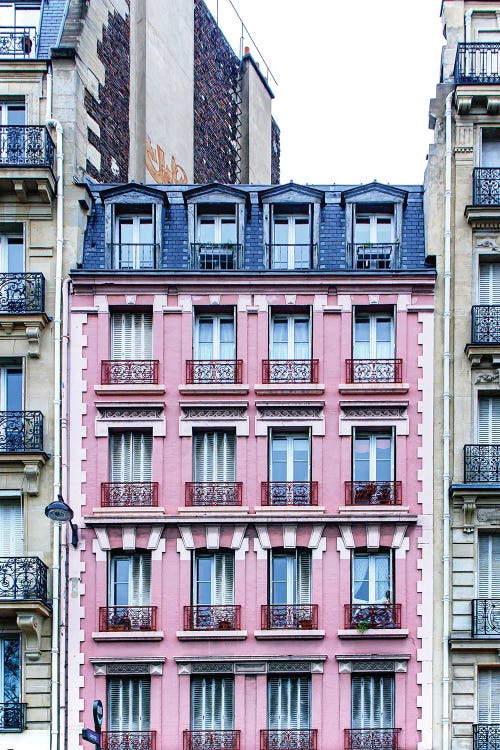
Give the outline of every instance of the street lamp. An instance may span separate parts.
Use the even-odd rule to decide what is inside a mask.
[[[65,503],[61,495],[58,495],[58,500],[50,503],[45,509],[45,515],[52,521],[57,524],[61,525],[66,522],[69,522],[72,533],[71,543],[76,548],[78,544],[78,528],[72,521],[74,513],[69,505]]]

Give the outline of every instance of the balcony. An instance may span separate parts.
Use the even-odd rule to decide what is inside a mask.
[[[457,49],[454,72],[454,77],[456,85],[479,84],[498,84],[500,81],[500,43],[496,42],[474,42],[472,43],[459,43]]]
[[[185,505],[189,507],[194,506],[206,507],[209,506],[242,506],[242,482],[216,482],[186,482],[185,489]]]
[[[269,729],[260,731],[260,750],[317,750],[318,744],[317,729]]]
[[[276,482],[262,482],[261,489],[261,506],[314,506],[318,505],[318,481],[298,481]]]
[[[480,444],[470,445],[464,445],[464,481],[466,484],[471,483],[500,483],[500,444]]]
[[[500,599],[477,599],[472,601],[472,627],[471,631],[472,638],[490,638],[500,640]]]
[[[500,306],[496,305],[476,305],[472,307],[472,321],[471,344],[500,344]]]
[[[147,384],[158,384],[159,380],[159,360],[116,360],[103,360],[101,363],[101,384],[107,385],[120,384],[134,385]]]
[[[184,631],[203,630],[201,631],[241,630],[241,605],[236,605],[229,604],[225,605],[206,605],[184,606]]]
[[[473,726],[473,746],[474,750],[500,750],[500,724],[478,724]]]
[[[240,750],[240,730],[184,730],[183,735],[183,750]]]
[[[473,169],[473,206],[500,206],[500,167],[481,167]]]
[[[191,267],[193,270],[216,271],[223,271],[238,270],[243,268],[243,248],[242,244],[236,243],[191,243]]]
[[[350,384],[357,383],[367,384],[376,383],[390,383],[388,384],[402,383],[402,359],[348,359],[346,362],[346,382]]]
[[[399,746],[399,736],[402,729],[388,728],[370,728],[366,729],[344,729],[344,750],[398,750]]]
[[[263,605],[261,609],[261,630],[284,629],[291,629],[318,630],[318,605],[314,604],[275,604],[273,605]]]
[[[281,244],[273,243],[266,246],[270,266],[270,270],[287,271],[311,269],[314,264],[313,260],[314,256],[317,252],[317,245],[310,243]]]
[[[11,27],[4,26],[0,28],[0,57],[17,58],[26,59],[34,56],[36,48],[36,28],[28,26],[20,27],[19,26]]]
[[[110,243],[107,247],[109,260],[111,268],[115,270],[153,270],[159,267],[159,259],[160,249],[158,244],[154,243]]]
[[[186,384],[242,384],[243,360],[186,360]]]
[[[0,273],[0,314],[25,314],[36,313],[40,314],[44,312],[44,276],[40,273]]]
[[[12,703],[0,703],[0,732],[20,732],[24,730],[26,726],[26,704],[24,703],[10,702]]]
[[[53,170],[55,150],[54,144],[45,126],[25,125],[0,125],[0,167],[49,167]]]
[[[154,507],[158,506],[158,482],[110,482],[101,484],[101,507]]]
[[[401,629],[401,604],[346,604],[344,608],[344,627],[347,629],[358,629],[361,633],[368,629],[384,629],[388,628]]]
[[[145,731],[122,730],[118,731],[101,731],[101,746],[102,750],[156,750],[156,731]]]
[[[50,606],[47,590],[47,577],[48,567],[37,557],[0,557],[0,602],[21,602],[38,601],[43,603],[48,609]]]
[[[402,505],[402,485],[401,481],[345,481],[345,505],[348,506],[396,505]]]
[[[347,248],[347,267],[356,270],[379,271],[384,271],[397,269],[401,267],[400,256],[400,242],[393,243],[348,243]]]
[[[43,452],[43,417],[41,412],[37,411],[4,411],[0,413],[0,453]]]
[[[297,383],[318,384],[319,360],[315,359],[307,360],[274,360],[263,360],[262,365],[262,382],[266,384],[293,384]]]
[[[157,613],[157,606],[121,606],[99,607],[99,632],[121,631],[123,632],[138,631],[156,631]]]

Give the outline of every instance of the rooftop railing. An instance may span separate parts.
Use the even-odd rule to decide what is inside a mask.
[[[159,245],[155,243],[110,243],[108,247],[112,270],[154,270],[158,265],[157,259],[159,254]]]
[[[45,166],[53,168],[54,164],[55,147],[46,126],[24,125],[0,125],[0,166],[37,167]]]
[[[273,243],[267,245],[267,251],[271,270],[303,270],[313,268],[313,257],[317,250],[317,245],[310,243]]]
[[[38,313],[44,312],[44,277],[42,273],[0,273],[0,313],[15,314]]]

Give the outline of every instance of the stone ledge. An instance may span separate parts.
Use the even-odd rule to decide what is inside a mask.
[[[103,632],[93,632],[92,635],[93,640],[98,641],[118,642],[123,641],[137,641],[141,642],[146,641],[161,641],[164,637],[164,631],[141,631],[117,631],[113,632],[109,631]]]
[[[289,639],[293,640],[316,639],[323,639],[325,636],[325,630],[315,629],[283,629],[261,630],[254,630],[254,638],[261,640],[284,640]]]
[[[409,634],[408,629],[384,628],[370,628],[362,633],[355,628],[353,629],[342,629],[338,630],[338,635],[339,639],[355,639],[378,638],[407,638]]]
[[[177,388],[182,395],[240,395],[248,394],[250,389],[248,384],[235,384],[224,383],[220,384],[182,384]]]
[[[245,640],[248,634],[246,630],[234,630],[190,631],[181,630],[176,632],[176,636],[180,641],[197,640]]]

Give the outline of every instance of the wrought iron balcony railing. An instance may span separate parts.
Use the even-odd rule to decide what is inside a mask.
[[[186,482],[185,491],[185,502],[186,506],[240,506],[242,503],[242,482],[223,482],[215,481],[213,482]]]
[[[237,270],[243,268],[243,248],[242,244],[236,243],[192,243],[191,248],[191,268],[196,270],[215,271]]]
[[[26,58],[33,57],[36,49],[36,28],[28,26],[18,26],[12,27],[2,26],[0,29],[0,57],[5,57]]]
[[[472,307],[472,322],[471,343],[476,344],[500,344],[500,305],[476,305]],[[500,184],[500,169],[499,171],[499,186]]]
[[[471,633],[473,638],[487,638],[500,639],[500,599],[477,599],[472,601],[472,624]]]
[[[129,507],[158,506],[158,482],[110,482],[101,484],[101,507]]]
[[[500,206],[500,166],[498,167],[486,167],[474,168],[473,173],[473,206]]]
[[[267,245],[267,251],[271,270],[301,270],[313,268],[314,255],[317,251],[317,245],[310,243],[278,244],[275,243]]]
[[[243,360],[186,360],[186,384],[242,384]]]
[[[402,505],[402,485],[401,481],[345,481],[345,505]]]
[[[261,627],[264,630],[277,629],[300,629],[309,630],[318,628],[318,605],[314,604],[274,604],[272,605],[263,605],[261,609]]]
[[[473,725],[473,750],[500,750],[500,723],[498,724],[479,724]]]
[[[348,359],[346,362],[346,383],[402,383],[402,359]]]
[[[392,243],[348,243],[347,248],[347,263],[348,267],[358,270],[380,271],[391,270],[400,268],[400,242]]]
[[[112,243],[108,245],[108,250],[112,269],[117,270],[154,270],[158,265],[157,259],[159,255],[159,245],[155,243]]]
[[[500,444],[470,444],[464,446],[464,483],[500,483]]]
[[[317,750],[318,744],[318,734],[316,729],[269,729],[260,731],[260,750]]]
[[[10,314],[40,313],[44,312],[44,277],[42,273],[0,273],[0,312]]]
[[[117,631],[152,631],[156,630],[157,615],[157,606],[121,606],[99,607],[99,629],[102,632]]]
[[[346,604],[344,610],[344,625],[346,629],[351,629],[356,628],[363,630],[370,628],[379,629],[392,628],[401,629],[401,604]]]
[[[159,364],[158,360],[116,360],[103,360],[101,363],[101,384],[158,384]]]
[[[240,750],[240,730],[217,730],[184,730],[183,735],[183,750]]]
[[[156,731],[153,730],[149,731],[122,730],[118,731],[101,731],[101,746],[102,750],[156,750]]]
[[[263,360],[262,365],[262,383],[280,383],[284,384],[303,383],[309,383],[314,384],[318,383],[319,359],[301,360],[274,360]]]
[[[37,557],[0,557],[0,601],[42,601],[46,606],[51,607],[47,591],[47,581],[48,567]]]
[[[18,452],[43,451],[43,417],[41,412],[37,411],[4,411],[0,413],[0,452]]]
[[[398,750],[399,746],[399,740],[401,729],[397,728],[369,728],[365,729],[344,729],[344,750]]]
[[[0,703],[0,732],[19,732],[24,730],[26,726],[26,703],[10,702],[12,703]]]
[[[55,150],[54,145],[46,126],[0,125],[0,166],[39,167],[44,166],[53,168]]]
[[[500,43],[496,42],[471,42],[467,43],[459,43],[457,49],[454,72],[455,84],[496,84],[500,82]]]
[[[184,630],[206,630],[210,631],[215,630],[241,630],[241,605],[226,604],[228,605],[206,605],[184,606]]]
[[[266,506],[274,505],[281,506],[309,506],[318,504],[318,481],[293,481],[281,482],[273,481],[271,482],[262,482],[261,491],[261,505]]]

